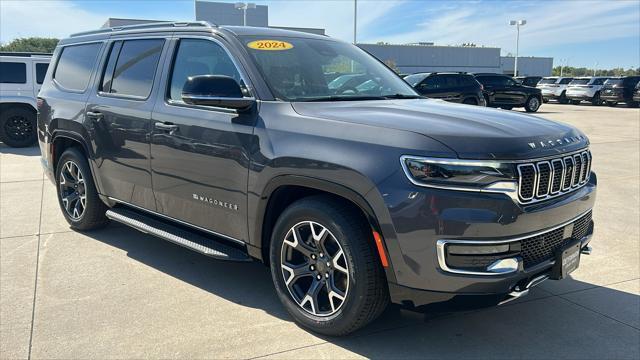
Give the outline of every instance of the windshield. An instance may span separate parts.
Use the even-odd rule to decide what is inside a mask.
[[[419,83],[425,79],[429,74],[425,73],[421,74],[416,74],[410,75],[405,77],[404,80],[412,86],[414,87]]]
[[[557,78],[544,78],[537,83],[539,84],[555,84],[557,80]]]
[[[374,100],[392,98],[416,98],[420,97],[407,83],[370,55],[353,45],[330,40],[303,38],[242,36],[241,39],[257,65],[269,87],[279,101],[332,101],[355,100]]]
[[[589,83],[590,79],[586,78],[588,79],[575,79],[570,82],[570,85],[585,85]]]

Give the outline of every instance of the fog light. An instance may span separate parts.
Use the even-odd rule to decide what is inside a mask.
[[[518,258],[507,258],[505,259],[501,259],[496,261],[487,267],[487,271],[494,273],[509,273],[514,272],[518,270]]]

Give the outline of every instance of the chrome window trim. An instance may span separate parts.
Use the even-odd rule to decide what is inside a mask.
[[[483,245],[493,245],[508,244],[514,242],[521,241],[533,237],[539,236],[553,231],[563,227],[579,219],[594,209],[590,208],[589,210],[583,212],[579,215],[567,221],[544,230],[503,240],[483,240],[461,239],[439,239],[436,243],[436,248],[439,267],[446,272],[457,274],[490,276],[503,275],[507,275],[517,271],[502,273],[480,272],[449,268],[446,263],[446,245],[450,244]],[[550,263],[555,263],[552,259]]]
[[[112,197],[107,197],[108,199],[121,204],[146,212],[150,214],[170,220],[174,221],[178,223],[210,234],[216,236],[229,240],[242,245],[246,245],[245,241],[207,229],[184,221],[162,214],[142,207],[119,199]]]

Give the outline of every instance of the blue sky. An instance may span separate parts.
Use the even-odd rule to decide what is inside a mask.
[[[483,46],[501,47],[503,54],[515,53],[515,28],[507,25],[510,19],[526,19],[528,24],[521,28],[520,56],[553,56],[555,64],[567,61],[569,65],[592,67],[598,62],[598,68],[625,67],[640,67],[640,0],[501,1],[497,0],[453,1],[407,0],[358,0],[358,42],[385,41],[395,43],[430,41],[440,45],[453,45],[470,42]],[[16,37],[39,36],[64,37],[71,33],[100,27],[108,17],[125,17],[176,20],[193,20],[193,0],[43,0],[37,1],[15,0],[0,0],[0,41],[6,42]],[[269,5],[270,25],[326,28],[328,35],[350,41],[352,37],[353,0],[278,0],[264,1],[256,0],[258,4]]]

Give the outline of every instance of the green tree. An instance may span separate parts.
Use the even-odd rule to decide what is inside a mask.
[[[6,44],[0,46],[0,51],[5,52],[33,52],[52,53],[60,39],[52,38],[30,37],[28,38],[18,38]]]
[[[400,73],[400,70],[399,70],[395,61],[396,60],[390,59],[386,60],[385,59],[384,64],[385,64],[391,69],[397,73]]]
[[[607,69],[598,69],[596,74],[599,76],[625,76],[640,75],[640,68],[632,69],[633,68],[626,69],[618,67],[619,68]],[[568,66],[562,67],[562,75],[570,77],[593,76],[595,70],[583,67],[577,68]],[[557,66],[553,68],[552,73],[553,76],[560,76],[561,72],[561,66]]]

